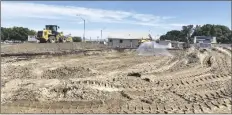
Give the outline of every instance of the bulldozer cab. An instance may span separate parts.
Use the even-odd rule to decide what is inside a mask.
[[[59,26],[55,25],[47,25],[44,27],[48,30],[51,30],[53,32],[57,32],[57,31],[59,28]]]
[[[59,34],[57,30],[59,29],[59,26],[55,25],[45,25],[46,30],[51,30],[52,34],[53,35],[57,36]]]

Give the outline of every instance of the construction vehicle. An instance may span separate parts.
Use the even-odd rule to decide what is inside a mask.
[[[150,34],[147,36],[150,38],[143,38],[139,40],[139,45],[140,45],[145,42],[149,42],[152,41],[152,38]]]
[[[59,28],[59,26],[55,25],[45,25],[45,29],[41,30],[43,31],[38,31],[37,34],[36,39],[39,40],[40,43],[45,43],[47,42],[52,43],[63,42],[61,43],[67,42],[71,42],[73,41],[71,36],[65,36],[64,37],[63,32],[59,32],[57,31]]]

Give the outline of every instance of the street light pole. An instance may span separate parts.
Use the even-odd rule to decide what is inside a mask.
[[[102,39],[102,32],[105,28],[105,26],[102,30],[101,28],[101,41]]]
[[[83,38],[84,43],[85,41],[85,20],[83,18],[84,22],[84,29]]]
[[[102,38],[102,29],[101,31],[101,40]]]
[[[84,43],[85,41],[85,19],[83,19],[78,13],[77,16],[79,16],[84,22],[84,27],[83,38]]]

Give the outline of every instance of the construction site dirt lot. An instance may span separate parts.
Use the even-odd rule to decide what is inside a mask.
[[[58,55],[8,56],[2,57],[1,62],[1,113],[231,113],[231,48],[216,47],[208,50],[199,50],[192,48],[185,50],[170,50],[171,56],[138,56],[135,51],[131,50],[118,51],[96,46],[89,47],[89,49],[100,49],[102,50],[92,50],[87,52],[64,55]],[[34,45],[30,44],[21,44],[2,47],[1,50],[2,54],[11,53],[11,54],[20,52],[23,53],[29,52],[34,53],[42,52],[42,48],[49,50],[51,44],[38,44]],[[77,49],[67,44],[62,45],[52,44],[53,51],[59,51],[67,47],[65,50],[73,50],[88,49],[76,45]],[[12,50],[17,48],[17,51]]]

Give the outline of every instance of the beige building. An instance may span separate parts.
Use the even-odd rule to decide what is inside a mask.
[[[116,47],[123,48],[137,48],[139,45],[139,40],[141,39],[137,38],[138,39],[134,38],[129,39],[127,38],[108,38],[108,46],[110,46],[116,48]]]
[[[139,46],[139,41],[143,38],[149,38],[148,34],[135,33],[131,34],[125,34],[121,33],[121,34],[114,35],[112,34],[108,36],[108,46],[115,48],[117,47],[122,48],[138,48]]]

